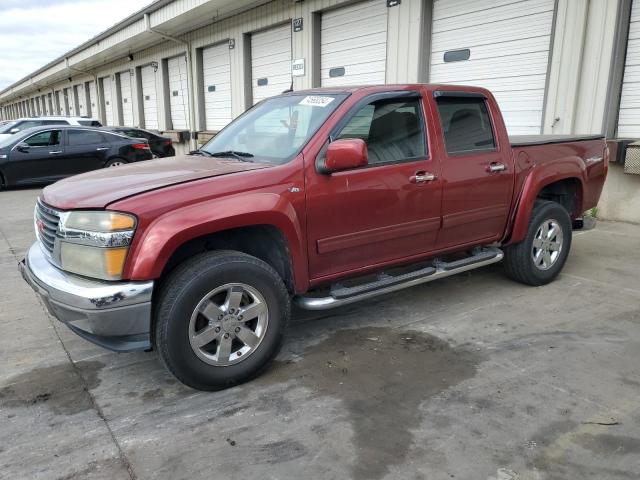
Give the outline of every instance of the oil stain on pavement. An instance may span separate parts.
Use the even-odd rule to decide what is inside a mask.
[[[389,328],[363,328],[355,330],[339,330],[318,344],[308,348],[301,360],[294,362],[277,362],[259,382],[273,383],[296,382],[318,394],[339,398],[346,409],[354,434],[354,444],[357,460],[352,469],[353,479],[375,479],[386,476],[391,466],[403,463],[413,443],[412,429],[419,425],[421,416],[420,403],[474,376],[478,365],[484,360],[482,354],[463,347],[453,347],[436,337],[418,331],[401,331]]]
[[[37,368],[12,378],[7,386],[0,387],[0,409],[9,408],[26,408],[41,404],[47,406],[57,415],[72,415],[89,409],[93,407],[88,391],[97,387],[100,383],[97,373],[105,366],[101,362],[93,361],[75,363],[75,366],[70,363],[66,363],[48,367]]]

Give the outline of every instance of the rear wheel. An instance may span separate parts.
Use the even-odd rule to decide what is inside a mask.
[[[166,367],[183,383],[199,390],[217,390],[247,381],[265,369],[280,349],[290,314],[290,298],[282,280],[268,264],[254,257],[238,252],[224,251],[201,254],[185,262],[172,273],[163,286],[157,304],[155,340],[158,351]]]
[[[525,239],[520,243],[506,247],[504,263],[506,274],[511,278],[522,283],[535,286],[547,284],[554,280],[563,268],[570,250],[572,237],[571,219],[564,207],[557,203],[550,201],[538,200],[534,207]]]
[[[110,160],[105,164],[105,168],[108,168],[120,166],[127,164],[128,162],[123,159],[117,158],[115,158]]]

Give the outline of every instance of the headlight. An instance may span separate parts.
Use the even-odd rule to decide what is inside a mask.
[[[60,239],[60,265],[63,270],[88,277],[107,280],[117,280],[121,279],[128,250],[132,240],[136,225],[136,218],[131,215],[117,212],[99,211],[74,211],[61,213],[58,235]]]

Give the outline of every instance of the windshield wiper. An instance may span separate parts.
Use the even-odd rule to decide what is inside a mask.
[[[225,151],[210,153],[210,156],[215,157],[234,157],[242,161],[250,161],[249,158],[253,158],[254,156],[253,154],[246,152],[231,150],[227,150],[229,151]]]
[[[189,152],[189,155],[201,155],[212,156],[209,152],[202,150],[195,150]]]

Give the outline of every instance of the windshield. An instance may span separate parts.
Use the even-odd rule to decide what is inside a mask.
[[[14,125],[18,122],[15,121],[12,121],[0,126],[0,134],[2,134],[9,133],[9,132],[13,126]]]
[[[250,162],[254,156],[258,161],[276,164],[283,164],[294,158],[328,117],[347,96],[343,94],[321,94],[319,95],[288,95],[270,98],[260,103],[230,124],[200,149],[207,154],[238,157]]]

